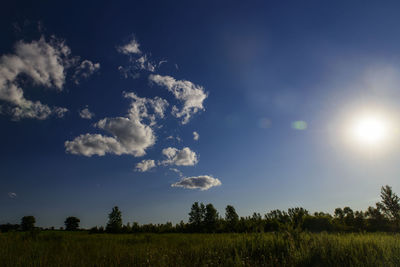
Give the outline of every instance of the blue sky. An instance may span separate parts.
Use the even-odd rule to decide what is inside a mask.
[[[277,2],[269,1],[188,1],[70,2],[62,4],[49,1],[37,3],[17,1],[3,5],[0,16],[1,37],[0,48],[0,161],[0,222],[18,222],[23,215],[35,215],[39,226],[61,226],[66,216],[78,216],[83,227],[106,224],[107,214],[115,204],[122,210],[124,222],[155,223],[186,220],[191,204],[196,201],[214,204],[223,216],[226,204],[234,205],[241,216],[298,206],[314,211],[333,212],[334,208],[348,205],[355,209],[365,209],[376,202],[381,185],[389,184],[400,193],[397,134],[400,90],[400,35],[397,3],[364,1],[301,1]],[[364,111],[380,113],[394,127],[386,143],[374,148],[357,144],[344,135],[349,120]],[[198,140],[194,140],[194,132],[199,134]]]

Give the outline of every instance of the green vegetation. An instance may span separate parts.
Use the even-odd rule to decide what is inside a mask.
[[[13,267],[20,266],[400,266],[400,236],[396,234],[375,233],[361,234],[340,234],[287,232],[283,233],[245,234],[89,234],[85,232],[46,231],[38,233],[29,233],[13,232],[0,234],[0,265]]]
[[[335,209],[333,216],[327,213],[319,212],[311,214],[304,208],[291,208],[286,211],[273,210],[263,215],[256,213],[247,217],[239,217],[234,207],[230,205],[226,207],[224,217],[220,216],[214,205],[195,202],[191,207],[187,223],[181,222],[175,225],[169,222],[164,224],[123,224],[122,212],[115,206],[108,215],[108,222],[105,229],[101,227],[94,227],[88,231],[79,228],[80,219],[68,216],[64,222],[66,231],[57,231],[35,227],[35,219],[32,215],[23,217],[20,225],[6,224],[0,225],[0,266],[7,266],[232,266],[400,266],[400,199],[389,186],[381,187],[381,201],[366,211],[354,211],[349,207]]]

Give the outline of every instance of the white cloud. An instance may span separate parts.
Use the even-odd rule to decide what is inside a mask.
[[[11,106],[8,110],[15,120],[26,118],[45,119],[51,115],[62,116],[65,112],[66,108],[51,107],[38,101],[32,101],[25,98],[23,89],[20,84],[19,79],[22,75],[29,78],[35,86],[53,87],[61,91],[65,82],[66,73],[66,69],[72,65],[75,59],[70,57],[70,49],[61,41],[53,38],[48,42],[42,36],[38,41],[34,41],[27,43],[20,41],[16,43],[14,54],[8,54],[0,56],[0,99],[6,102]]]
[[[199,140],[199,135],[195,130],[193,133],[193,138],[195,141]]]
[[[154,145],[156,138],[152,126],[156,124],[156,118],[160,118],[164,117],[164,109],[168,103],[164,100],[158,97],[152,99],[139,97],[134,93],[124,93],[124,97],[131,99],[132,101],[126,117],[119,117],[105,118],[97,122],[95,126],[111,134],[113,137],[109,137],[97,134],[91,134],[81,135],[71,141],[65,141],[66,151],[73,154],[80,154],[86,156],[98,155],[102,156],[108,153],[119,155],[124,154],[129,154],[138,157],[146,154],[146,149]],[[153,113],[148,112],[150,107],[153,111]]]
[[[65,144],[66,150],[68,153],[90,157],[94,155],[104,156],[106,153],[110,153],[118,155],[125,154],[126,150],[122,146],[115,138],[111,137],[103,136],[99,134],[90,134],[86,133],[88,134],[78,136],[72,141],[66,141]]]
[[[198,161],[196,153],[189,148],[185,147],[181,150],[176,149],[176,148],[169,147],[162,150],[162,154],[168,159],[162,161],[161,164],[167,165],[188,166],[192,166],[198,163]]]
[[[156,68],[156,67],[155,63],[154,63],[149,60],[147,55],[144,55],[139,58],[135,60],[134,59],[135,64],[135,68],[141,70],[146,70],[150,72],[154,72]]]
[[[142,160],[141,162],[137,163],[136,168],[136,170],[141,172],[145,172],[155,167],[156,167],[155,161],[153,160]]]
[[[150,125],[154,125],[156,122],[156,118],[165,118],[165,111],[168,106],[169,105],[167,101],[157,96],[153,99],[147,98],[143,98],[139,97],[133,92],[128,93],[124,92],[124,97],[134,100],[131,105],[129,112],[129,117],[135,120],[140,120],[146,118],[150,120]],[[149,114],[148,107],[149,107],[153,110],[154,114]]]
[[[141,54],[141,52],[139,48],[140,44],[138,43],[136,39],[133,38],[130,42],[122,46],[118,47],[117,46],[117,50],[121,53],[126,54]]]
[[[180,111],[177,106],[173,106],[172,111],[173,115],[178,118],[182,118],[182,124],[188,123],[192,115],[193,115],[204,109],[203,102],[207,98],[207,94],[202,86],[196,85],[189,81],[183,80],[176,80],[170,76],[152,75],[149,76],[149,80],[157,85],[166,87],[169,91],[173,93],[176,99],[183,102],[183,106]]]
[[[136,157],[145,155],[145,151],[148,147],[152,146],[155,142],[156,138],[153,131],[151,127],[142,123],[141,121],[123,117],[117,117],[113,118],[105,118],[99,121],[96,125],[97,127],[105,130],[113,135],[124,149],[124,154],[130,154]]]
[[[203,175],[201,176],[193,177],[189,177],[183,178],[179,181],[171,185],[173,187],[182,187],[188,189],[199,189],[202,191],[210,189],[210,188],[215,186],[219,186],[222,184],[220,180],[211,176],[207,175]]]
[[[88,109],[89,108],[85,108],[80,111],[79,112],[80,117],[84,119],[91,119],[93,118],[95,114]]]
[[[94,63],[89,60],[83,60],[80,65],[77,67],[73,76],[73,79],[76,84],[80,84],[80,80],[89,78],[89,77],[100,69],[100,63]]]

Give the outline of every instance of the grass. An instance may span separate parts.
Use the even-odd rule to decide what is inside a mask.
[[[317,234],[301,233],[297,234],[281,233],[249,234],[123,234],[119,235],[103,234],[89,234],[85,232],[69,232],[47,231],[36,234],[26,233],[6,233],[0,234],[0,265],[13,267],[20,266],[400,266],[400,235],[380,233],[368,234],[329,234],[325,233]]]

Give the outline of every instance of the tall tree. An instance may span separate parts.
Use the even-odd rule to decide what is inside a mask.
[[[78,217],[71,216],[69,218],[68,216],[64,222],[65,226],[65,230],[68,231],[76,231],[79,227],[80,219],[76,218]]]
[[[192,226],[193,230],[197,231],[201,230],[202,225],[204,220],[205,214],[205,207],[203,203],[199,204],[198,202],[194,202],[192,206],[189,215],[189,222]]]
[[[392,220],[394,220],[399,221],[400,217],[400,200],[398,196],[393,192],[391,187],[387,185],[381,188],[381,197],[380,208],[381,206],[383,212]]]
[[[207,231],[210,232],[216,232],[216,231],[218,227],[218,223],[219,219],[217,210],[214,207],[211,203],[206,205],[205,210],[204,223]]]
[[[22,231],[29,231],[34,229],[36,221],[34,216],[23,216],[21,220],[21,227]]]
[[[116,205],[108,216],[109,219],[106,228],[107,231],[110,232],[116,233],[121,231],[122,227],[122,214],[118,207]]]
[[[227,205],[225,211],[225,218],[227,225],[227,230],[231,232],[233,232],[237,231],[238,224],[239,220],[239,217],[234,207],[230,205]]]

